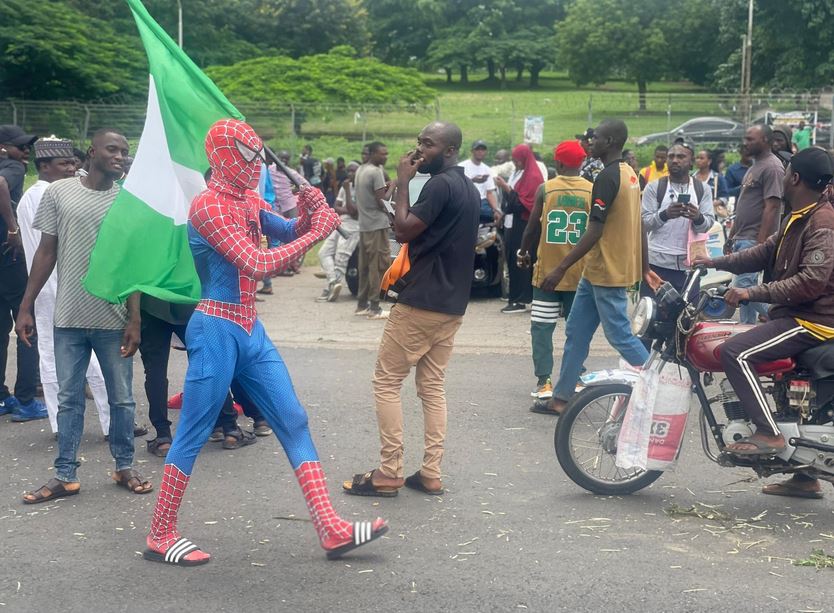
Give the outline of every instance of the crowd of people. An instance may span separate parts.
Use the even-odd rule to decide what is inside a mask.
[[[833,293],[830,204],[822,194],[834,174],[830,155],[782,126],[753,125],[745,132],[740,161],[725,168],[723,151],[697,149],[685,141],[657,147],[650,165],[640,168],[633,152],[625,149],[629,132],[623,120],[611,119],[555,147],[550,168],[526,144],[495,152],[492,166],[487,165],[488,143],[475,139],[464,158],[462,133],[455,124],[434,121],[419,133],[416,148],[399,159],[393,179],[384,171],[389,154],[383,142],[368,142],[357,161],[318,161],[307,144],[293,170],[289,152],[247,158],[240,151],[264,151],[263,142],[247,124],[233,120],[218,121],[206,137],[207,189],[194,200],[189,216],[189,242],[204,291],[198,305],[177,305],[139,292],[122,304],[110,304],[86,292],[82,283],[101,223],[117,196],[130,164],[127,140],[114,129],[96,131],[86,154],[65,139],[34,137],[16,126],[0,126],[0,375],[5,375],[11,325],[17,331],[17,375],[13,390],[0,385],[0,412],[19,422],[48,418],[58,443],[54,477],[21,499],[31,505],[80,493],[78,469],[87,393],[93,398],[115,463],[112,479],[135,495],[154,491],[154,485],[135,468],[134,439],[147,431],[136,423],[132,355],[141,354],[153,436],[146,451],[166,460],[144,556],[150,560],[185,566],[207,563],[211,557],[177,532],[177,515],[197,454],[208,439],[234,450],[275,432],[291,461],[323,548],[332,559],[381,536],[388,528],[383,520],[347,523],[333,509],[303,409],[292,388],[286,368],[256,315],[255,296],[273,294],[272,278],[299,273],[304,255],[317,242],[325,287],[315,300],[334,303],[344,291],[349,258],[358,249],[359,285],[355,315],[385,322],[372,381],[381,444],[377,466],[342,483],[349,495],[393,497],[405,486],[433,496],[444,493],[441,468],[446,432],[445,372],[468,304],[479,224],[493,224],[502,230],[510,292],[502,313],[529,312],[534,384],[532,412],[558,416],[576,391],[597,328],[629,366],[640,369],[649,349],[631,333],[627,292],[637,286],[649,296],[666,281],[681,292],[688,269],[698,262],[737,272],[727,303],[741,306],[740,320],[763,325],[735,338],[728,371],[748,413],[757,416],[758,439],[739,442],[737,453],[749,452],[743,445],[777,445],[780,435],[758,402],[755,383],[741,380],[777,316],[762,304],[791,300],[759,276],[790,238],[797,254],[789,265],[805,278],[804,295],[813,306],[773,330],[765,356],[794,351],[834,337],[834,315],[824,297]],[[412,367],[424,414],[424,455],[419,470],[405,476],[401,387]],[[712,259],[691,249],[719,218],[731,221],[724,258]],[[184,392],[169,397],[167,373],[171,343],[189,352]],[[560,319],[566,320],[560,367],[555,380],[553,334]],[[39,179],[24,192],[24,179],[31,154]],[[795,233],[810,223],[816,233],[810,248]],[[419,172],[427,178],[416,198],[408,188]],[[170,409],[182,410],[175,432],[169,417]],[[238,426],[239,412],[252,420],[251,430]],[[403,246],[393,258],[392,239]]]

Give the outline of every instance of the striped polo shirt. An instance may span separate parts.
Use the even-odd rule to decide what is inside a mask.
[[[54,323],[55,327],[115,330],[123,329],[127,321],[127,311],[125,306],[111,304],[90,294],[83,286],[83,280],[87,273],[89,261],[103,219],[113,203],[120,189],[115,182],[111,189],[103,191],[89,189],[83,186],[79,176],[52,182],[45,191],[32,226],[44,233],[58,237],[57,262],[58,281]]]

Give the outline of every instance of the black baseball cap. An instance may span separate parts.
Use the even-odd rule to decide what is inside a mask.
[[[0,125],[0,144],[10,144],[16,146],[32,145],[39,138],[35,135],[26,134],[19,126],[7,124],[8,125]]]
[[[820,189],[824,187],[834,178],[834,162],[830,154],[820,147],[810,147],[791,155],[787,152],[781,152],[787,155],[780,155],[785,161],[789,163],[793,172],[797,173],[807,183]]]
[[[474,141],[471,147],[471,150],[480,149],[480,148],[487,149],[488,149],[487,143],[483,140],[478,140]]]
[[[575,135],[576,140],[584,141],[591,141],[594,137],[594,129],[589,127],[583,134],[579,134]]]

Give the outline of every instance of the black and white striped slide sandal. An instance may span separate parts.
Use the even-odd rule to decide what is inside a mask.
[[[209,562],[211,558],[195,560],[186,560],[185,556],[200,549],[186,538],[180,538],[168,548],[164,554],[148,549],[143,552],[143,557],[147,560],[185,567],[202,565]]]
[[[334,560],[339,558],[348,552],[353,550],[378,538],[387,533],[389,528],[387,524],[383,524],[374,531],[373,526],[374,522],[366,521],[362,521],[353,523],[353,534],[354,536],[352,541],[333,549],[327,551],[326,555],[328,560]]]

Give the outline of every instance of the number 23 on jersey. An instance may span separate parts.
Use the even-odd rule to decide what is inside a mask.
[[[585,211],[574,210],[569,212],[559,209],[555,209],[548,212],[547,218],[546,237],[547,244],[563,244],[576,245],[587,227],[588,215]]]

